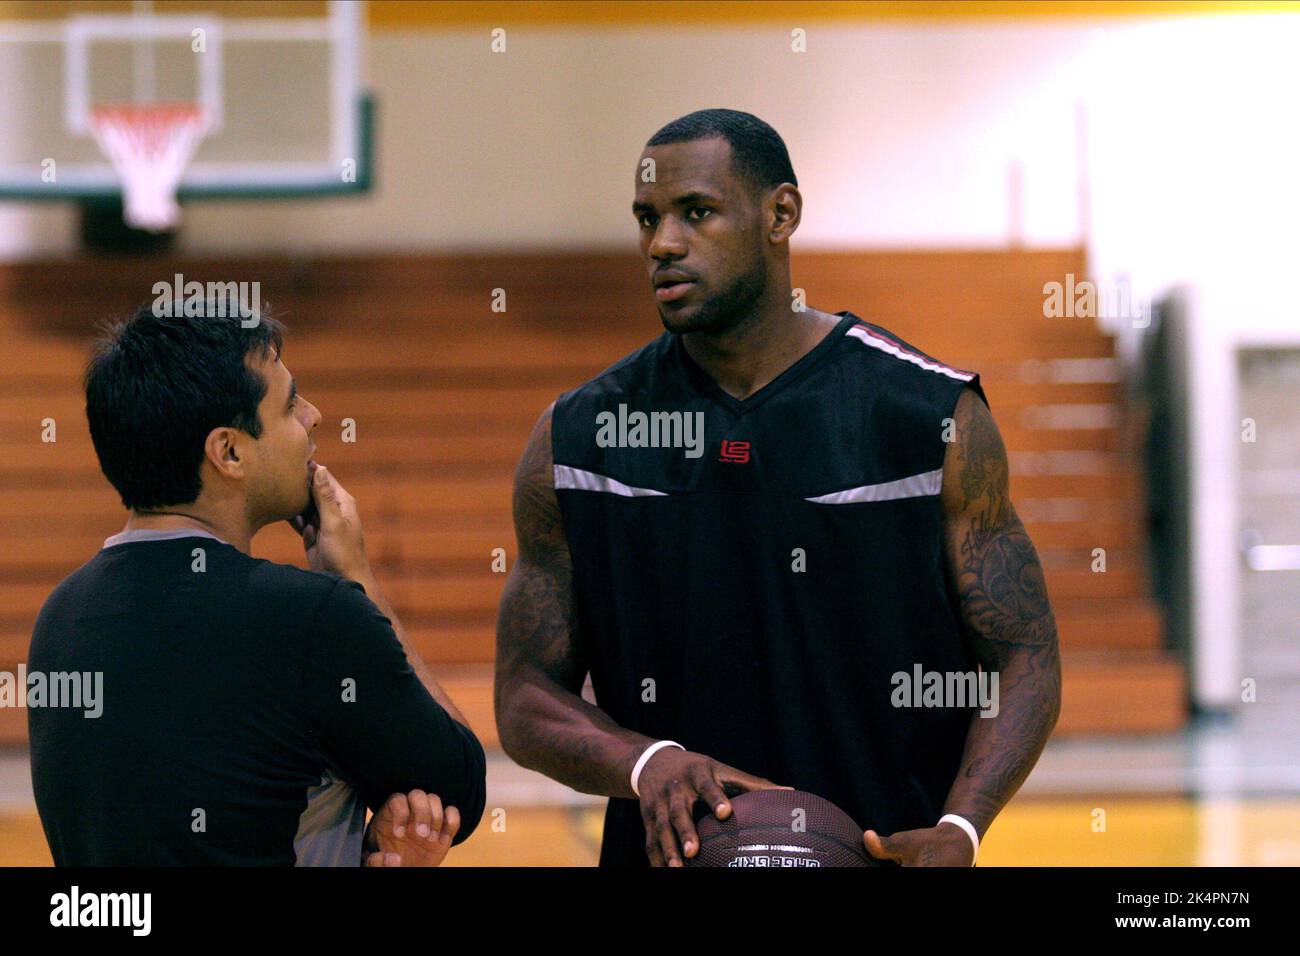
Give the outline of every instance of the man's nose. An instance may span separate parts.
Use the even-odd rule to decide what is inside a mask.
[[[664,218],[656,228],[647,252],[650,256],[661,261],[683,258],[687,254],[682,229],[670,218]]]

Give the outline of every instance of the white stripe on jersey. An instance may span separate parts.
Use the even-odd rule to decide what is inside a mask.
[[[563,465],[555,464],[553,468],[554,472],[554,488],[559,489],[568,489],[589,491],[608,492],[628,497],[647,496],[666,496],[667,492],[630,486],[603,475]]]
[[[847,504],[863,502],[873,502],[936,495],[940,493],[943,472],[942,468],[892,481],[856,487],[825,495],[804,499],[811,502],[822,504]]]
[[[848,330],[846,334],[854,337],[871,347],[887,353],[925,369],[968,383],[975,377],[973,373],[961,371],[908,351],[891,341],[872,333],[861,325],[856,325]]]

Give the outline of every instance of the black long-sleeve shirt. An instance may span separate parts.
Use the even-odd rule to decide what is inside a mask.
[[[119,536],[57,587],[38,615],[27,674],[84,674],[84,687],[102,687],[94,707],[28,706],[33,781],[38,809],[56,865],[355,865],[360,862],[365,805],[375,809],[390,795],[421,788],[461,811],[460,843],[475,829],[485,803],[485,757],[474,734],[449,716],[418,680],[388,620],[353,581],[257,559],[201,532],[135,532]]]

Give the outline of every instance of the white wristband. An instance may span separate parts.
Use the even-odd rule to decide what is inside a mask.
[[[945,814],[939,819],[938,824],[949,823],[956,825],[965,831],[972,842],[974,853],[972,860],[971,866],[975,866],[975,859],[978,855],[979,847],[979,838],[975,827],[968,821],[962,817],[954,814]]]
[[[666,747],[675,747],[686,750],[682,745],[673,741],[663,740],[650,745],[639,757],[631,773],[631,787],[634,793],[639,797],[638,781],[643,768],[653,754]]]

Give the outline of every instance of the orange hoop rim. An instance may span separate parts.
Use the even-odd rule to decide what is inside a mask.
[[[91,108],[92,121],[98,123],[117,121],[129,124],[148,122],[177,122],[190,119],[202,119],[206,112],[201,104],[185,102],[172,103],[117,103],[103,104]]]

